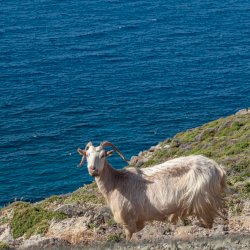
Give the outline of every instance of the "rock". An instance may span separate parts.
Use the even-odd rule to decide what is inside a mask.
[[[225,128],[229,128],[231,126],[232,122],[233,121],[226,121],[222,123],[221,123],[219,127],[218,126],[218,131],[221,131],[225,129]]]
[[[51,237],[60,238],[69,242],[74,245],[80,243],[84,242],[86,243],[91,242],[95,240],[95,236],[93,231],[89,230],[89,225],[91,225],[92,221],[91,222],[92,217],[78,217],[76,218],[71,218],[61,221],[53,221],[50,226],[47,233],[46,234],[47,237]]]
[[[35,236],[31,236],[30,239],[24,241],[19,247],[19,249],[36,249],[40,248],[42,249],[57,248],[59,249],[60,248],[66,247],[70,245],[69,242],[65,241],[65,240],[53,237],[45,237],[38,235],[33,235]]]
[[[132,156],[129,162],[130,165],[135,165],[137,162],[139,157],[135,156]]]
[[[147,151],[142,151],[137,155],[139,156],[132,156],[129,162],[130,165],[135,165],[136,167],[140,167],[151,157],[154,152],[161,148],[161,146],[159,143],[158,145],[150,147]]]
[[[193,143],[191,142],[187,142],[189,143],[184,143],[180,145],[180,148],[184,150],[189,150],[193,147]]]
[[[227,250],[228,248],[223,245],[225,244],[221,243],[217,243],[214,247],[214,250]]]
[[[142,241],[146,241],[152,239],[160,239],[168,237],[169,236],[165,234],[166,228],[166,223],[160,222],[156,222],[154,226],[154,224],[146,224],[146,225],[142,230],[137,233],[133,235],[133,239],[134,239]]]
[[[173,141],[171,143],[171,147],[179,147],[181,144],[179,140],[175,139],[173,139]]]
[[[76,216],[80,216],[84,215],[89,208],[84,207],[83,205],[75,204],[65,204],[61,205],[55,209],[55,211],[62,212],[69,216],[70,217]]]
[[[8,243],[13,241],[13,237],[11,233],[10,226],[11,225],[5,224],[1,226],[0,227],[0,241],[2,241]]]
[[[232,228],[238,227],[242,230],[244,230],[250,232],[250,218],[249,214],[248,216],[246,215],[242,215],[244,216],[235,216],[231,217],[231,218],[229,222],[229,228],[230,228],[234,227]]]
[[[239,110],[239,111],[234,114],[236,115],[241,115],[250,114],[250,108],[246,108],[246,109]]]
[[[161,146],[159,143],[158,145],[150,147],[151,148],[147,151],[150,152],[151,152],[151,153],[156,151],[157,150],[161,148]]]
[[[103,216],[103,220],[105,224],[106,223],[112,219],[113,217],[111,210],[109,207],[102,207],[100,211],[100,215],[101,215]]]
[[[147,151],[141,151],[140,153],[139,151],[138,157],[142,157]]]
[[[156,146],[151,146],[153,147],[150,147],[148,151],[151,152],[155,152],[157,148]]]
[[[245,201],[243,206],[242,213],[246,214],[244,215],[249,215],[250,217],[250,200],[246,200],[248,201]]]
[[[165,149],[169,149],[171,146],[168,144],[166,144],[166,146],[165,144],[163,148]]]
[[[142,155],[144,156],[137,156],[139,157],[135,156],[132,156],[129,162],[130,165],[135,165],[135,167],[140,167],[148,160],[147,155]]]
[[[213,229],[215,229],[213,233],[212,234],[212,235],[217,236],[224,235],[225,234],[224,225],[219,225],[215,228]]]
[[[214,128],[209,128],[203,131],[193,139],[196,141],[199,141],[200,142],[204,140],[205,138],[209,137],[214,136],[215,132],[216,132]]]
[[[140,167],[148,160],[145,158],[142,158],[138,159],[137,164],[136,162],[136,167]]]
[[[193,237],[194,230],[195,226],[181,226],[177,228],[176,229],[174,234],[175,238],[176,238],[184,240],[187,240]]]

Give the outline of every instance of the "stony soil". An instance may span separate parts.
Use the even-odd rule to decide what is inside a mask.
[[[86,207],[82,206],[69,204],[53,206],[53,210],[62,211],[70,217],[60,221],[53,220],[48,229],[45,235],[33,235],[28,239],[21,237],[13,240],[9,224],[7,223],[0,226],[0,241],[7,242],[11,249],[145,249],[220,249],[250,249],[250,200],[240,202],[241,211],[236,212],[233,210],[229,210],[228,220],[217,219],[212,229],[201,228],[195,220],[184,221],[180,221],[175,225],[165,222],[156,222],[148,223],[143,230],[133,235],[132,239],[128,244],[125,240],[122,228],[113,221],[110,209],[106,206],[94,205]],[[6,213],[12,213],[9,209]]]

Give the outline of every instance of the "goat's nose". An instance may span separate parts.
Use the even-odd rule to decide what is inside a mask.
[[[91,166],[88,168],[92,171],[96,170],[96,167],[95,166]]]

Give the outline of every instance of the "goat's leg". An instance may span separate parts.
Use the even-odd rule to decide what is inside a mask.
[[[136,225],[137,231],[136,229],[137,232],[143,229],[145,225],[144,222],[145,221],[138,221],[137,220]]]
[[[131,238],[133,234],[133,233],[137,231],[137,227],[135,221],[133,220],[131,220],[125,224],[124,225],[126,237],[126,239],[128,242]]]
[[[214,219],[213,217],[211,218],[206,217],[204,218],[198,218],[199,222],[200,222],[200,226],[206,228],[212,228]]]
[[[169,221],[175,225],[176,225],[178,219],[178,215],[173,213],[174,214],[170,214],[168,218],[168,222]]]
[[[132,232],[131,233],[129,229],[125,227],[125,229],[126,241],[129,241],[131,238],[133,233]]]

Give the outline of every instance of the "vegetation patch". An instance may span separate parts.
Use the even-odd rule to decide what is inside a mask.
[[[243,190],[243,193],[250,194],[250,182],[246,182],[248,183],[245,183]]]
[[[5,217],[1,217],[0,220],[0,225],[1,225],[5,224],[9,222],[9,218]]]
[[[52,196],[38,203],[41,207],[45,208],[47,207],[51,207],[53,205],[57,205],[62,203],[66,198],[67,197],[62,196],[58,196],[54,195],[56,196]]]
[[[38,203],[40,207],[47,208],[52,208],[57,206],[60,204],[87,204],[85,203],[92,204],[101,204],[101,205],[105,204],[104,198],[102,196],[99,192],[97,188],[97,186],[95,182],[92,183],[85,186],[66,196],[52,196]]]
[[[95,223],[89,223],[88,226],[89,229],[94,229],[98,227],[99,226]]]
[[[22,237],[21,236],[25,235],[26,239],[27,238],[34,234],[44,234],[47,230],[52,219],[58,220],[62,220],[66,218],[67,217],[64,213],[60,212],[56,212],[47,210],[39,206],[35,206],[29,203],[24,203],[26,204],[17,204],[14,210],[14,214],[12,220],[11,218],[10,224],[12,232],[14,238]]]
[[[7,243],[0,241],[0,250],[5,250],[10,249],[9,245]]]
[[[228,199],[226,202],[227,207],[229,211],[230,212],[234,215],[240,215],[242,213],[243,207],[242,202],[240,198],[234,195],[230,198],[232,199]]]
[[[244,177],[242,176],[233,176],[228,180],[228,184],[232,186],[234,186],[237,182],[241,182],[244,181]]]
[[[154,152],[149,160],[142,165],[142,167],[149,167],[177,157],[195,154],[201,154],[213,159],[225,167],[228,177],[228,183],[230,188],[234,193],[227,198],[227,203],[229,210],[234,214],[239,214],[243,211],[242,199],[250,199],[250,114],[244,115],[234,115],[216,120],[203,125],[175,135],[174,137],[166,140],[160,144],[161,147]],[[11,204],[7,207],[2,209],[3,212],[0,218],[0,224],[10,223],[13,236],[15,238],[23,236],[27,238],[34,234],[45,234],[52,220],[62,220],[68,217],[64,213],[51,211],[60,204],[84,204],[105,205],[105,200],[98,190],[96,183],[94,182],[85,186],[66,196],[53,196],[38,203],[34,204],[19,201]],[[122,234],[109,234],[106,242],[112,243],[119,242],[122,240]],[[106,222],[107,226],[111,227],[116,225],[115,220],[111,219]],[[91,229],[97,228],[99,224],[91,223],[87,226]],[[0,242],[0,250],[3,249],[8,249],[8,245]],[[189,221],[184,221],[184,224],[189,224]]]
[[[27,207],[31,205],[29,202],[19,201],[17,201],[12,203],[7,207],[4,209],[8,208],[9,209],[15,209],[13,210],[17,209],[21,209]]]
[[[115,219],[111,218],[107,221],[107,225],[110,227],[115,226],[118,224],[113,220]]]
[[[240,195],[244,195],[244,197],[250,198],[249,191],[249,184],[245,183],[244,185],[237,187],[237,183],[246,181],[250,174],[250,114],[244,115],[234,115],[207,123],[202,126],[179,133],[172,138],[168,139],[161,144],[161,148],[153,153],[152,157],[141,167],[147,167],[152,166],[173,158],[195,154],[200,154],[213,159],[225,167],[229,177],[228,180],[228,184],[232,186]],[[169,147],[164,148],[165,144]]]
[[[108,234],[107,242],[112,243],[116,243],[122,241],[122,239],[121,234],[110,234],[109,236]]]
[[[105,201],[102,195],[98,192],[97,187],[95,183],[91,183],[93,184],[86,185],[82,188],[80,188],[74,192],[64,199],[63,203],[75,203],[82,204],[86,203],[95,204],[101,204],[101,205],[105,204]]]

